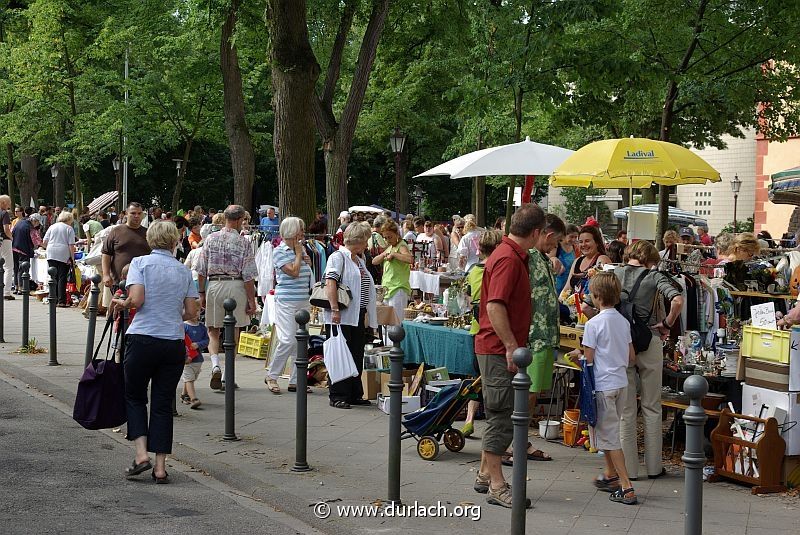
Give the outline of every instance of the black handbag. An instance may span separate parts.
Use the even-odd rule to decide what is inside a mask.
[[[102,359],[97,358],[100,348],[114,320],[110,314],[101,338],[96,348],[91,362],[86,368],[79,382],[72,418],[86,429],[94,430],[119,427],[127,421],[124,381],[124,371],[123,364],[115,362],[111,348],[111,336],[109,336],[106,357]],[[116,336],[118,341],[122,332],[118,332]]]

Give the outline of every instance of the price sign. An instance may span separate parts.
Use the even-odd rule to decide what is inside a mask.
[[[777,330],[777,326],[775,316],[775,310],[774,301],[762,304],[750,306],[751,311],[752,323],[753,326]]]

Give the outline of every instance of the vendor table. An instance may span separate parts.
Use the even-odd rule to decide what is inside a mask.
[[[446,273],[427,273],[423,271],[411,271],[409,281],[412,289],[417,289],[425,293],[436,295],[442,294],[444,289],[446,289],[455,281],[463,278],[463,275],[454,275]]]
[[[670,453],[674,453],[676,436],[681,416],[689,406],[689,401],[688,397],[671,395],[662,395],[661,405],[665,410],[674,412],[673,421],[670,428],[671,442],[671,446]],[[721,412],[717,410],[703,409],[709,419],[719,419]]]
[[[401,347],[405,354],[404,363],[425,363],[434,367],[446,367],[449,373],[461,375],[472,376],[476,374],[473,363],[475,354],[474,352],[473,337],[468,331],[441,326],[435,326],[419,322],[403,321],[402,325],[405,331],[405,337],[401,343]]]

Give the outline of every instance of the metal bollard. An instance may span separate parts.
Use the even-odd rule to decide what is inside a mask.
[[[87,310],[88,318],[88,327],[85,354],[85,360],[84,367],[89,366],[93,355],[98,304],[100,289],[100,283],[102,279],[97,273],[90,278],[91,286]]]
[[[28,345],[29,341],[29,310],[30,306],[29,302],[30,292],[30,275],[29,271],[30,267],[30,263],[26,261],[20,265],[21,274],[22,296],[22,346],[24,347]]]
[[[120,362],[124,361],[125,350],[126,346],[126,332],[129,321],[130,313],[127,308],[123,308],[120,312],[119,333],[119,338],[118,349],[120,357]],[[121,291],[120,299],[127,299],[127,288],[126,279],[119,280],[118,286]]]
[[[394,326],[389,328],[389,338],[393,341],[393,346],[390,351],[390,379],[388,386],[390,393],[389,446],[388,451],[388,501],[400,505],[401,452],[402,391],[403,387],[402,374],[404,357],[404,353],[400,345],[405,336],[403,326]]]
[[[224,372],[225,390],[225,432],[223,436],[223,440],[235,441],[239,440],[234,431],[235,425],[234,415],[235,403],[235,376],[234,363],[235,353],[234,332],[236,321],[233,312],[237,305],[236,300],[229,298],[224,301],[223,306],[226,312],[223,322],[224,328],[224,337],[223,346],[225,353],[225,368]]]
[[[529,411],[529,393],[531,382],[527,370],[532,361],[532,355],[529,349],[519,347],[513,353],[513,360],[518,369],[512,380],[512,384],[514,391],[514,408],[511,418],[514,427],[513,442],[512,503],[512,510],[511,533],[517,535],[524,534],[526,530],[527,488],[527,461],[523,462],[527,457],[528,430],[530,418]]]
[[[48,272],[50,278],[49,287],[48,303],[49,307],[50,333],[50,353],[48,366],[58,366],[57,353],[57,332],[56,319],[57,291],[57,267],[49,267]]]
[[[703,503],[702,472],[705,462],[705,456],[702,445],[704,426],[707,420],[707,416],[701,405],[701,400],[708,392],[708,382],[703,376],[693,375],[684,382],[683,390],[690,397],[690,404],[683,416],[686,428],[686,446],[684,454],[681,459],[685,466],[685,520],[684,531],[686,535],[702,535],[702,509]]]
[[[306,310],[300,310],[294,315],[298,326],[295,337],[297,342],[297,353],[295,359],[295,364],[297,371],[296,423],[296,459],[291,471],[298,472],[306,472],[312,469],[307,462],[307,395],[308,346],[309,334],[306,326],[310,319],[310,313]]]
[[[5,259],[0,257],[0,343],[5,343],[4,336],[4,296],[5,286],[4,282],[5,274]]]

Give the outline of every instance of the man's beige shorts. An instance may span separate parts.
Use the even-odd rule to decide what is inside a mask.
[[[596,424],[592,430],[591,442],[594,447],[600,450],[617,450],[621,449],[620,431],[620,421],[625,399],[627,388],[621,388],[600,392],[596,392],[595,396],[596,400],[597,418]]]
[[[236,322],[236,327],[247,327],[250,323],[250,316],[246,315],[247,301],[247,295],[244,286],[244,282],[240,280],[209,280],[206,285],[206,302],[205,323],[208,328],[221,328],[224,326],[223,321],[226,313],[223,306],[224,301],[228,298],[233,298],[236,302],[236,307],[233,312]]]

